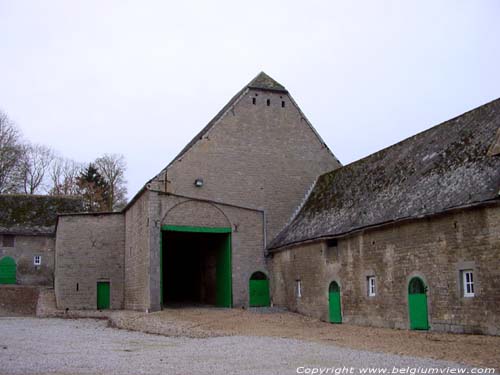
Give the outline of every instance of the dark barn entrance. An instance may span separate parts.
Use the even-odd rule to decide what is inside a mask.
[[[231,228],[186,227],[182,226],[163,226],[162,231],[162,284],[162,305],[212,305],[220,307],[232,307],[231,238]]]

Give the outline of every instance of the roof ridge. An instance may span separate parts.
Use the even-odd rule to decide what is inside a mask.
[[[326,172],[319,176],[318,178],[351,166],[362,162],[366,159],[374,157],[374,156],[400,145],[408,141],[409,140],[425,134],[435,129],[436,128],[456,120],[477,110],[488,107],[496,102],[500,102],[500,98],[497,98],[479,106],[469,110],[465,112],[450,119],[446,120],[434,125],[427,129],[421,131],[413,135],[407,137],[395,143],[385,147],[361,158],[344,165],[339,168]]]
[[[286,93],[287,92],[286,88],[268,75],[262,71],[253,79],[252,79],[246,87],[251,88],[265,90],[282,92]]]

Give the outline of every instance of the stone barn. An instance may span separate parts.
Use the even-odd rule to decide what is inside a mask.
[[[55,251],[55,290],[58,307],[64,309],[128,309],[150,311],[181,304],[227,307],[277,305],[333,323],[348,323],[386,327],[500,334],[500,100],[492,102],[344,167],[330,151],[285,88],[262,72],[232,98],[228,103],[165,168],[144,185],[123,210],[117,213],[67,214],[58,217]]]
[[[374,326],[500,335],[500,100],[496,100],[353,163],[322,175],[299,212],[270,245],[274,303],[288,307],[295,311],[335,323],[343,322]]]
[[[226,307],[256,305],[269,300],[269,267],[266,256],[266,245],[285,225],[319,175],[339,167],[339,162],[324,143],[285,88],[262,72],[232,98],[227,104],[159,174],[146,183],[121,213],[66,215],[59,216],[56,246],[56,270],[55,289],[58,307],[71,309],[120,308],[152,311],[161,309],[162,305],[183,304],[200,304]]]

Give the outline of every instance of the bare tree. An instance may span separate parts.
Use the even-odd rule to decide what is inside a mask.
[[[0,193],[7,193],[18,192],[20,189],[22,181],[22,177],[20,167],[20,163],[23,158],[24,149],[21,138],[21,133],[14,123],[10,121],[8,117],[4,112],[0,111]]]
[[[52,195],[79,195],[79,189],[77,183],[77,179],[81,170],[83,169],[83,165],[72,160],[58,156],[52,161],[49,173],[50,183],[50,188],[47,192]]]
[[[104,154],[103,156],[96,159],[95,162],[99,172],[103,177],[109,186],[108,203],[108,210],[117,210],[123,208],[126,204],[126,193],[127,195],[126,181],[124,176],[126,169],[126,162],[123,155],[115,154]]]
[[[25,146],[25,151],[23,156],[21,169],[22,173],[23,185],[24,192],[27,194],[35,194],[46,187],[46,177],[49,171],[49,168],[54,158],[54,153],[49,147],[37,144],[30,144]]]

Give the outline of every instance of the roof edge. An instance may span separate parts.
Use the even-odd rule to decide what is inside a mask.
[[[363,231],[381,228],[414,220],[420,220],[431,217],[453,213],[455,211],[479,208],[486,206],[500,206],[500,197],[498,197],[493,199],[482,201],[467,205],[452,207],[445,210],[439,211],[418,216],[410,216],[402,218],[374,224],[352,229],[352,230],[335,234],[312,237],[307,239],[294,241],[280,245],[274,247],[272,243],[267,247],[267,251],[271,254],[286,250],[289,248],[299,246],[302,244],[307,244],[335,238],[343,238]]]

